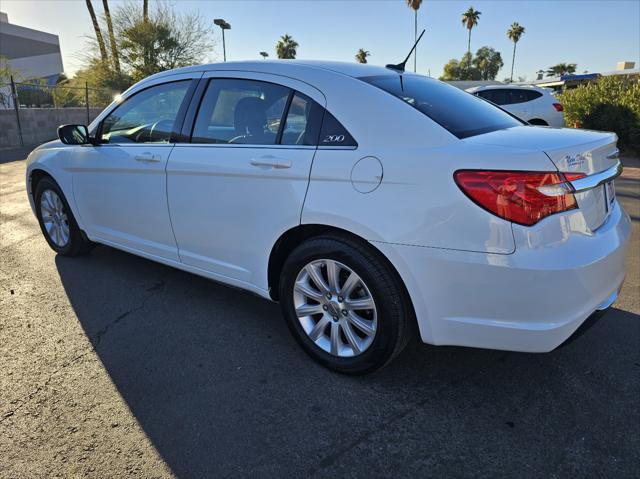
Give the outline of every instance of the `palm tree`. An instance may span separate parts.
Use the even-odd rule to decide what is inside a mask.
[[[467,11],[464,12],[461,19],[462,23],[468,30],[468,54],[471,55],[470,50],[470,45],[471,31],[473,27],[477,26],[481,12],[473,9],[474,8],[470,6]]]
[[[507,33],[508,38],[514,43],[513,53],[512,60],[512,65],[510,78],[510,82],[513,82],[513,73],[515,60],[516,46],[521,37],[525,32],[525,28],[515,21],[508,30]]]
[[[276,52],[279,59],[296,59],[297,49],[299,45],[290,35],[286,34],[281,37],[276,46]]]
[[[269,55],[267,52],[263,51],[259,52],[259,54],[264,58],[262,59],[266,59]]]
[[[417,24],[417,14],[423,0],[406,0],[407,6],[414,11],[414,44],[417,40],[417,33],[418,29]],[[417,64],[417,46],[414,52],[414,72],[416,72]],[[366,62],[360,62],[365,64]]]
[[[560,63],[555,65],[548,68],[546,72],[547,76],[548,77],[561,76],[569,74],[572,74],[576,72],[577,64],[573,63]]]
[[[117,46],[114,34],[113,26],[109,8],[108,4],[108,0],[103,0],[103,6],[108,29],[109,36],[112,56],[114,65],[115,72],[120,72],[120,67]]]
[[[370,56],[370,52],[360,48],[356,54],[355,57],[357,62],[362,64],[366,64],[367,62],[367,57]]]
[[[102,62],[106,64],[107,58],[107,53],[103,38],[96,15],[92,5],[91,0],[86,0],[86,5],[88,10],[91,17],[96,36],[96,38],[99,48]]]

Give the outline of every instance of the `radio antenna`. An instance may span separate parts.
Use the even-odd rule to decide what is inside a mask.
[[[407,56],[404,60],[404,61],[398,64],[388,64],[387,63],[386,68],[392,69],[400,72],[404,72],[405,71],[405,67],[407,62],[417,46],[418,42],[420,41],[422,37],[425,32],[425,29],[423,29],[420,35],[417,39],[412,48]]]

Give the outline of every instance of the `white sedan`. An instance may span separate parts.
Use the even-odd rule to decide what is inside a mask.
[[[29,198],[48,244],[59,254],[73,256],[86,252],[97,242],[243,289],[281,303],[283,314],[296,340],[318,362],[342,373],[365,373],[385,365],[401,351],[415,329],[425,343],[545,353],[560,345],[594,312],[611,306],[623,282],[631,221],[615,199],[613,180],[621,171],[614,133],[531,127],[485,101],[433,79],[388,68],[356,64],[296,61],[259,61],[195,66],[153,75],[130,88],[89,125],[60,126],[59,139],[41,146],[29,155],[26,176]]]
[[[507,85],[488,85],[467,89],[468,92],[485,99],[497,105],[521,119],[533,125],[559,127],[565,127],[563,106],[550,90],[531,86]]]

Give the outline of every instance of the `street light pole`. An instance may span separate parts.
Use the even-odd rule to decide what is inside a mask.
[[[220,27],[222,31],[223,47],[223,58],[226,63],[226,53],[225,34],[225,30],[231,29],[231,25],[223,19],[214,19],[214,24]]]
[[[223,47],[223,61],[226,62],[226,52],[225,35],[225,31],[223,27],[222,31]]]

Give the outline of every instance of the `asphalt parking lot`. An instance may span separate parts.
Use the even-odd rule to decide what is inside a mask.
[[[278,306],[237,290],[106,247],[96,247],[89,256],[74,259],[57,256],[47,246],[30,211],[24,189],[24,156],[0,152],[0,387],[0,478],[78,477],[462,477],[600,477],[637,478],[640,472],[640,168],[630,168],[617,182],[618,197],[633,219],[633,235],[628,277],[620,299],[601,320],[574,341],[550,353],[541,355],[422,345],[415,340],[393,364],[373,375],[355,378],[330,373],[310,360],[296,345],[281,318]]]

